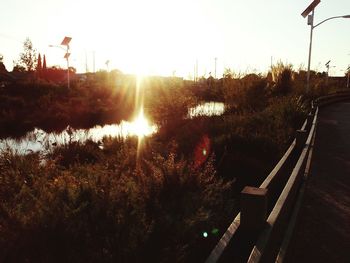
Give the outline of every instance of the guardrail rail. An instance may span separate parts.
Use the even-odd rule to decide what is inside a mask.
[[[350,99],[350,91],[338,91],[338,92],[325,96],[319,98],[312,102],[312,108],[300,130],[297,130],[295,138],[283,156],[261,185],[258,188],[254,187],[246,186],[241,193],[241,209],[208,257],[205,263],[224,262],[248,262],[252,263],[263,262],[284,262],[287,257],[289,242],[292,236],[305,188],[307,178],[310,172],[313,148],[316,135],[316,130],[319,108],[334,103]]]

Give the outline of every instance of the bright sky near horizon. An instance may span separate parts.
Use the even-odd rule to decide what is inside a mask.
[[[267,72],[272,60],[274,64],[278,60],[293,64],[295,69],[307,65],[310,28],[301,13],[313,0],[296,0],[292,1],[280,0],[161,0],[73,0],[0,0],[0,54],[3,54],[5,64],[8,70],[12,70],[12,61],[17,60],[23,48],[22,44],[26,37],[30,38],[38,52],[46,54],[48,66],[59,65],[65,68],[64,51],[57,48],[47,47],[51,44],[59,45],[65,36],[72,36],[70,64],[80,72],[85,72],[87,66],[89,71],[93,71],[93,54],[95,53],[96,70],[106,69],[105,61],[110,60],[109,69],[117,68],[126,73],[137,73],[155,75],[175,75],[187,78],[193,76],[194,68],[197,59],[199,76],[203,75],[208,76],[211,71],[213,76],[217,57],[217,77],[221,76],[225,68],[230,68],[236,72]],[[350,19],[334,19],[323,24],[314,30],[312,61],[311,68],[320,71],[325,71],[325,63],[331,59],[330,75],[343,75],[350,62]],[[315,11],[315,24],[329,17],[340,15],[350,15],[350,0],[321,0]]]

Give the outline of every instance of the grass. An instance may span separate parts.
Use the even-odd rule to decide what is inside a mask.
[[[104,138],[102,144],[88,140],[84,143],[72,141],[64,145],[49,148],[47,152],[30,153],[22,155],[7,149],[0,154],[0,262],[122,262],[203,262],[239,209],[238,194],[245,185],[258,185],[271,170],[293,138],[295,130],[299,128],[308,111],[308,103],[310,99],[333,90],[333,86],[327,86],[322,75],[313,77],[312,88],[308,95],[303,92],[303,72],[294,72],[290,65],[277,64],[272,74],[265,76],[253,74],[236,77],[228,71],[224,79],[191,83],[174,79],[167,80],[157,79],[145,80],[142,96],[146,113],[154,123],[159,124],[159,132],[151,137],[143,140],[139,149],[137,139]],[[72,128],[87,127],[100,123],[111,123],[132,117],[135,103],[136,81],[128,79],[122,85],[113,83],[107,74],[101,74],[87,84],[73,82],[71,90],[48,83],[25,83],[7,87],[0,93],[0,114],[1,136],[20,135],[36,127],[49,131],[64,129],[69,124]],[[221,116],[187,118],[188,108],[202,101],[213,99],[225,102],[228,111]],[[202,236],[205,231],[209,237]]]
[[[115,139],[105,139],[105,149],[93,148],[98,157],[87,160],[72,157],[88,156],[91,151],[91,142],[83,145],[72,144],[73,151],[67,151],[67,146],[53,150],[46,162],[42,163],[40,154],[18,155],[10,151],[3,152],[0,157],[1,212],[0,223],[1,262],[43,261],[54,262],[111,262],[170,261],[174,259],[203,258],[202,246],[209,242],[201,236],[202,231],[214,228],[222,216],[226,216],[224,195],[229,196],[230,183],[224,181],[217,176],[211,158],[206,164],[199,168],[170,152],[163,156],[159,154],[151,154],[149,158],[144,157],[136,162],[136,151],[137,143],[132,140],[123,143]],[[69,165],[61,160],[72,159]]]

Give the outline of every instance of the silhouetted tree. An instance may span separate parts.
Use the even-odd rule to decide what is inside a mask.
[[[3,63],[3,56],[4,55],[0,54],[0,72],[5,72],[3,71],[7,72],[5,65]]]
[[[42,67],[41,54],[39,53],[37,61],[36,71],[37,77],[41,77],[42,75]]]
[[[24,66],[18,64],[17,65],[15,61],[13,61],[14,65],[13,70],[15,72],[25,72],[26,70]]]
[[[15,67],[18,68],[24,68],[26,72],[27,71],[34,71],[37,63],[37,55],[36,51],[33,46],[32,41],[28,38],[24,41],[23,46],[23,51],[24,52],[20,53],[20,57],[18,61],[15,63]]]
[[[43,63],[42,67],[43,71],[46,71],[47,67],[46,62],[46,55],[44,55],[43,58]]]
[[[37,62],[37,66],[36,70],[39,72],[41,72],[42,68],[41,58],[41,54],[39,53]]]
[[[46,78],[47,74],[47,70],[46,59],[46,55],[44,54],[43,58],[42,71],[41,76],[44,78]]]

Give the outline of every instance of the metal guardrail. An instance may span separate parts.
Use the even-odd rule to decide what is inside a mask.
[[[314,135],[316,125],[318,110],[317,108],[308,137],[297,163],[292,172],[285,186],[274,207],[267,220],[267,224],[260,235],[249,257],[248,262],[275,262],[276,254],[279,250],[279,247],[274,246],[275,241],[280,241],[283,235],[285,226],[283,224],[290,214],[290,208],[292,208],[297,196],[304,172],[307,159],[309,152],[312,139]]]
[[[205,262],[209,263],[230,261],[229,256],[222,256],[229,250],[235,248],[228,248],[230,243],[240,244],[238,253],[246,253],[247,250],[249,254],[238,257],[240,262],[283,262],[288,248],[289,241],[297,216],[305,186],[304,181],[309,172],[311,160],[313,145],[315,138],[317,119],[319,108],[340,101],[350,99],[350,91],[342,91],[316,99],[312,105],[315,105],[302,126],[296,133],[296,138],[274,168],[266,178],[259,188],[247,187],[241,192],[241,211],[234,219]]]
[[[350,99],[350,92],[347,90],[342,90],[326,96],[323,96],[315,100],[315,104],[320,107],[324,106],[337,102],[345,100]]]
[[[316,135],[316,131],[315,129],[309,150],[308,158],[306,163],[305,172],[303,177],[303,181],[301,186],[299,192],[293,212],[292,216],[291,217],[282,243],[278,254],[276,260],[277,263],[281,263],[285,261],[286,258],[288,258],[289,247],[293,234],[294,230],[298,217],[302,202],[306,187],[307,183],[308,176],[310,175],[311,164],[314,146]]]

